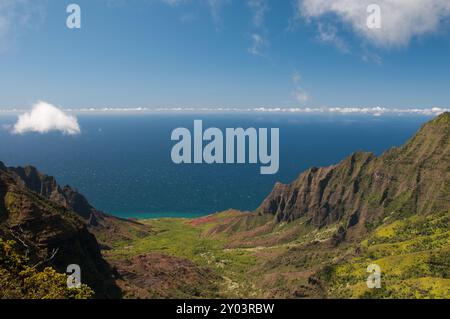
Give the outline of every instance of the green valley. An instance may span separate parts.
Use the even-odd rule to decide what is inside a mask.
[[[391,149],[378,157],[370,153],[356,152],[336,165],[322,168],[311,167],[290,184],[277,183],[272,191],[255,211],[245,212],[231,210],[195,219],[168,218],[145,220],[125,220],[102,213],[89,204],[85,197],[68,186],[61,188],[52,177],[40,173],[34,167],[9,168],[0,163],[0,271],[6,280],[0,281],[0,289],[6,299],[22,294],[24,298],[58,297],[63,298],[377,298],[450,298],[450,113],[444,113],[423,126],[404,146]],[[74,261],[82,266],[86,280],[82,292],[76,294],[63,288],[65,267]],[[380,268],[381,288],[368,288],[368,265],[375,265]],[[44,278],[43,282],[36,282],[36,278]],[[53,290],[47,283],[55,283]]]

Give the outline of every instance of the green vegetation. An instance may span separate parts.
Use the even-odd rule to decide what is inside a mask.
[[[331,296],[338,297],[367,298],[450,298],[450,244],[449,213],[443,213],[424,216],[413,216],[407,219],[395,221],[377,228],[360,246],[362,253],[358,256],[324,268],[321,274],[323,279],[328,283]],[[368,274],[365,270],[369,264],[376,264],[381,267],[382,275],[382,289],[368,289],[365,283]]]
[[[14,299],[14,298],[37,299],[87,299],[93,297],[94,292],[87,286],[83,285],[78,289],[69,289],[67,286],[67,275],[58,273],[52,268],[48,267],[40,271],[27,265],[27,259],[21,256],[14,251],[14,241],[4,241],[0,238],[0,298]]]
[[[114,264],[131,258],[138,255],[156,252],[187,259],[202,267],[210,269],[222,279],[215,283],[220,287],[220,296],[225,297],[245,297],[250,295],[253,288],[246,279],[248,270],[255,265],[255,260],[248,251],[225,249],[226,240],[219,238],[208,238],[201,235],[205,229],[204,225],[197,227],[192,226],[189,220],[181,219],[161,219],[145,221],[145,224],[151,227],[153,235],[142,238],[138,238],[131,243],[127,241],[115,243],[112,250],[105,253],[105,257]]]
[[[234,212],[227,212],[197,220],[177,219],[164,219],[143,221],[152,229],[152,235],[131,241],[116,242],[112,250],[105,252],[107,259],[114,264],[130,259],[141,254],[160,253],[190,260],[200,267],[211,270],[216,275],[213,280],[218,289],[211,297],[237,298],[242,297],[323,297],[354,298],[450,298],[450,243],[449,216],[448,212],[426,215],[415,215],[401,221],[389,215],[383,223],[367,235],[363,241],[344,243],[335,248],[326,243],[337,231],[337,225],[315,229],[303,219],[271,226],[264,225],[252,229],[227,232],[222,230],[243,226],[235,222],[243,216]],[[369,264],[378,264],[382,271],[382,289],[368,289],[366,283],[368,275],[366,269]],[[175,297],[181,294],[175,290],[170,293]],[[253,223],[246,215],[246,223]]]
[[[245,213],[232,210],[196,219],[161,219],[138,222],[121,220],[90,210],[100,223],[95,227],[55,202],[17,184],[11,174],[0,169],[0,233],[12,233],[11,224],[22,231],[22,238],[33,239],[30,244],[38,249],[29,258],[38,259],[48,252],[49,247],[43,247],[42,243],[57,242],[64,246],[70,258],[74,255],[84,259],[88,256],[86,274],[91,276],[90,286],[95,287],[97,294],[103,289],[103,296],[133,298],[344,298],[450,298],[450,181],[450,137],[450,114],[446,113],[428,123],[403,147],[393,149],[379,157],[366,153],[356,153],[336,165],[326,168],[308,170],[290,185],[277,184],[272,192],[255,212]],[[91,298],[95,293],[84,284],[81,289],[67,289],[67,277],[51,268],[35,269],[14,249],[13,243],[0,240],[0,298]],[[377,264],[381,270],[381,289],[369,289],[367,266]],[[97,242],[89,231],[100,241],[107,264],[100,255]],[[110,294],[113,287],[124,293]]]

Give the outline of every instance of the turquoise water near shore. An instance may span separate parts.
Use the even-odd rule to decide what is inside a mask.
[[[337,163],[355,151],[369,151],[379,154],[391,147],[401,145],[415,133],[423,123],[429,120],[430,116],[383,116],[379,117],[360,115],[320,115],[261,113],[235,114],[154,114],[84,115],[78,117],[82,132],[79,136],[65,136],[60,133],[13,135],[7,130],[16,120],[15,116],[0,115],[0,160],[9,166],[14,166],[31,164],[47,174],[55,176],[61,185],[69,184],[84,194],[95,207],[108,213],[127,218],[196,217],[232,208],[247,210],[254,210],[270,191],[276,181],[287,183],[293,180],[304,170],[312,166],[325,166]],[[171,131],[178,127],[192,128],[194,119],[202,119],[204,128],[213,127],[224,129],[228,127],[280,128],[280,171],[274,175],[259,175],[260,165],[177,165],[171,162],[170,152],[174,143],[170,139]]]
[[[199,218],[205,216],[205,213],[197,212],[162,212],[156,213],[158,212],[130,213],[121,213],[120,212],[113,214],[116,216],[121,218],[130,219],[142,220],[149,219],[154,219],[173,218],[192,219]]]

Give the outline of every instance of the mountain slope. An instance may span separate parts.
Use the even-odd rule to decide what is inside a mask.
[[[246,290],[238,292],[252,296],[286,298],[349,298],[450,298],[450,150],[449,146],[450,114],[444,113],[423,126],[416,135],[403,146],[391,149],[379,157],[369,153],[355,153],[340,163],[326,168],[312,168],[301,174],[298,179],[288,185],[276,184],[273,190],[256,211],[251,213],[225,212],[189,222],[193,227],[201,229],[204,237],[213,240],[221,240],[228,253],[245,254],[255,264],[241,270],[247,275],[244,283],[237,282],[236,286],[245,285]],[[367,267],[372,264],[380,265],[382,274],[382,289],[369,289],[366,284],[368,274]]]
[[[193,220],[174,219],[148,220],[141,223],[123,222],[96,211],[82,195],[68,188],[61,189],[52,178],[38,173],[34,168],[10,169],[0,163],[0,209],[0,238],[15,239],[23,254],[29,255],[31,264],[50,265],[63,272],[66,263],[81,260],[83,271],[99,278],[91,278],[90,285],[96,292],[109,291],[102,283],[115,276],[126,297],[202,298],[211,297],[243,298],[248,297],[277,298],[450,298],[450,150],[449,146],[450,114],[444,113],[423,126],[415,136],[400,148],[394,148],[377,157],[369,153],[356,152],[340,163],[326,168],[311,168],[289,185],[278,184],[255,212],[244,213],[232,210]],[[382,289],[369,289],[366,284],[369,264],[380,265],[382,273]],[[109,249],[103,251],[105,258],[117,268],[117,273],[109,271],[101,258],[97,244],[91,230]]]
[[[68,265],[73,264],[80,265],[82,272],[82,282],[94,289],[97,297],[119,297],[121,293],[114,281],[114,275],[113,271],[106,261],[102,258],[97,240],[88,230],[85,224],[79,216],[59,204],[44,197],[32,191],[17,181],[16,177],[2,164],[0,164],[0,237],[7,240],[15,240],[18,251],[28,257],[30,265],[38,269],[42,269],[47,266],[53,266],[58,272],[65,273]]]
[[[378,157],[370,153],[356,153],[336,165],[324,168],[312,168],[301,174],[299,178],[289,185],[278,184],[257,210],[258,215],[272,214],[277,222],[292,221],[304,217],[316,227],[320,228],[335,223],[341,224],[349,238],[362,236],[387,215],[393,213],[397,216],[408,216],[414,214],[424,214],[449,209],[450,188],[450,113],[444,113],[432,121],[425,124],[415,136],[401,148],[394,148]]]
[[[6,168],[17,183],[30,190],[60,205],[69,210],[74,212],[85,222],[89,229],[104,246],[107,242],[123,240],[129,240],[136,237],[145,236],[151,233],[151,230],[143,224],[133,221],[119,218],[106,214],[94,208],[82,194],[68,186],[61,187],[57,182],[55,178],[41,173],[34,166],[28,166],[24,167],[10,167]]]

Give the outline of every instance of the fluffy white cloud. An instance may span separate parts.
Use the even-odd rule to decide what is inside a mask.
[[[328,0],[298,0],[297,6],[299,15],[309,19],[318,19],[326,17],[328,15],[333,15],[340,19],[343,23],[348,25],[360,36],[376,46],[385,48],[406,46],[413,37],[421,36],[435,32],[446,23],[450,17],[450,0],[444,0],[336,0],[332,1]],[[368,6],[374,3],[378,4],[381,8],[381,29],[372,29],[367,27],[367,19],[369,15],[367,11]]]
[[[51,131],[59,131],[65,134],[72,135],[80,134],[81,130],[76,117],[66,114],[61,110],[51,104],[44,102],[39,102],[33,106],[31,111],[19,116],[17,123],[13,126],[12,132],[16,134],[23,134],[28,132],[47,133]]]

